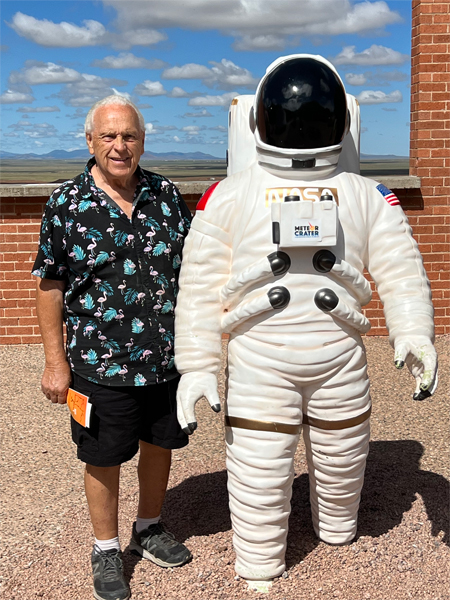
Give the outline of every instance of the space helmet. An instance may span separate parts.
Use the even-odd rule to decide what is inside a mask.
[[[289,177],[328,175],[335,171],[344,139],[349,129],[350,120],[345,89],[342,81],[333,65],[321,56],[299,54],[280,58],[269,66],[256,91],[251,118],[258,155],[258,162],[267,170]]]

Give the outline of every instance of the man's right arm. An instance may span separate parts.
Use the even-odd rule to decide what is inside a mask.
[[[64,347],[63,328],[63,297],[66,281],[41,278],[37,279],[36,299],[37,313],[41,336],[44,344],[45,360],[45,367],[41,384],[42,391],[51,402],[62,404],[66,403],[67,393],[71,380],[71,374]]]

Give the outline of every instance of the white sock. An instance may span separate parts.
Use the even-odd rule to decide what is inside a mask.
[[[105,551],[113,549],[119,550],[120,552],[120,548],[119,537],[114,537],[114,538],[106,540],[99,540],[95,537],[94,548],[97,547],[102,551]]]
[[[156,517],[148,519],[138,517],[137,515],[136,520],[136,529],[137,533],[141,532],[142,530],[147,529],[150,525],[154,525],[160,521],[160,515]]]

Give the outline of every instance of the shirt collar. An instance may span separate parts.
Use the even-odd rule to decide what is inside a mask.
[[[92,168],[96,163],[95,155],[87,161],[87,163],[83,175],[82,191],[83,195],[90,193],[98,190],[91,172]],[[138,181],[135,192],[135,199],[145,190],[149,190],[151,189],[149,177],[148,177],[138,164],[135,174],[138,176]]]

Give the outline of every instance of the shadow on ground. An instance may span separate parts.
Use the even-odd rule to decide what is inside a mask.
[[[443,541],[449,546],[449,483],[442,475],[420,470],[420,459],[423,453],[423,447],[419,442],[405,440],[401,441],[371,441],[360,508],[357,537],[368,536],[375,538],[388,532],[401,523],[403,515],[410,509],[418,494],[422,497],[432,529],[432,535],[437,536],[442,530],[444,534]],[[169,528],[177,532],[177,537],[181,542],[192,536],[208,536],[231,529],[226,482],[226,470],[188,478],[167,492],[164,513],[170,515]],[[291,567],[303,560],[319,543],[314,533],[310,515],[308,474],[302,474],[294,480],[287,555],[287,566]],[[127,571],[130,576],[139,558],[127,552]]]

